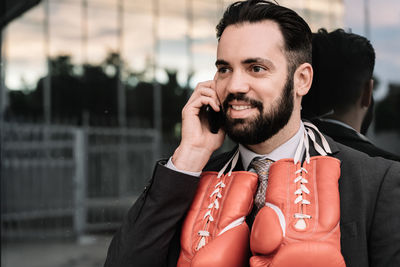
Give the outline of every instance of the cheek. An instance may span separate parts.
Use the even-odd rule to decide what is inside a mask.
[[[257,90],[260,95],[261,96],[268,99],[273,100],[277,99],[282,93],[284,89],[285,82],[280,80],[267,80],[269,81],[265,81],[262,83],[258,83],[257,86],[258,90]]]
[[[273,86],[269,83],[263,82],[265,83],[262,83],[254,84],[253,88],[253,92],[252,97],[257,100],[264,102],[267,104],[272,102],[278,94],[278,89]]]

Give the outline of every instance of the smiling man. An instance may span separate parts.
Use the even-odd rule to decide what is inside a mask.
[[[152,179],[129,212],[122,226],[111,242],[105,266],[248,266],[377,266],[398,266],[400,262],[400,201],[400,164],[380,158],[372,158],[324,137],[315,126],[300,119],[301,100],[311,86],[313,71],[311,65],[311,32],[306,22],[293,11],[267,1],[256,0],[235,3],[228,7],[217,27],[218,46],[216,64],[217,70],[213,80],[199,83],[182,111],[182,136],[180,144],[171,158],[157,162]],[[210,106],[214,111],[223,113],[222,127],[216,134],[212,133],[202,111],[203,106]],[[222,144],[226,134],[239,144],[232,151],[209,159]]]
[[[223,106],[226,116],[225,129],[233,140],[239,143],[250,145],[259,144],[267,140],[276,145],[285,140],[279,141],[270,139],[274,136],[282,139],[288,139],[297,131],[300,118],[295,116],[293,112],[293,77],[295,66],[290,66],[286,59],[283,37],[278,24],[272,21],[265,20],[261,22],[238,26],[227,27],[219,42],[216,65],[218,70],[215,77],[216,91],[219,99],[224,99]],[[298,71],[298,75],[305,75],[306,80],[313,76],[310,64],[304,64]],[[276,134],[280,129],[285,136]],[[305,94],[304,88],[300,94]]]

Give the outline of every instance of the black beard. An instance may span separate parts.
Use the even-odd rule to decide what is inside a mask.
[[[223,103],[224,117],[224,128],[228,136],[235,142],[245,145],[252,145],[261,143],[275,135],[288,123],[294,108],[293,97],[293,74],[292,77],[287,79],[285,86],[280,99],[273,104],[270,111],[264,113],[263,103],[259,101],[246,97],[243,93],[235,94],[229,94]],[[253,119],[232,119],[227,117],[226,112],[229,107],[229,102],[236,99],[247,102],[259,110],[259,115]]]

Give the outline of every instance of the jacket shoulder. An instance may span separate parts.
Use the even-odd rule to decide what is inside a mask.
[[[342,169],[347,170],[357,171],[359,173],[365,173],[374,174],[381,177],[384,176],[388,169],[392,167],[399,168],[400,164],[399,162],[378,156],[371,156],[366,153],[336,142],[338,150],[334,157],[338,158],[341,162]],[[376,174],[380,173],[380,175]]]

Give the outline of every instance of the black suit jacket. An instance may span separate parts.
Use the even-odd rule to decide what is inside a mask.
[[[316,119],[311,122],[316,125],[320,131],[334,139],[335,141],[363,152],[373,157],[378,156],[396,161],[400,161],[400,156],[396,155],[377,147],[367,140],[360,137],[356,131],[345,127],[341,125],[327,121]]]
[[[339,182],[341,213],[341,250],[348,267],[355,266],[400,266],[400,163],[380,158],[372,158],[363,153],[337,143],[327,138],[333,152],[332,156],[338,158],[341,162],[341,176]],[[199,178],[187,175],[173,171],[162,165],[166,162],[158,162],[152,178],[142,194],[130,210],[121,228],[114,237],[109,248],[105,266],[176,266],[180,250],[179,239],[181,224],[195,194]],[[211,159],[205,170],[219,170],[231,155],[232,151]],[[238,164],[237,171],[242,167]]]

